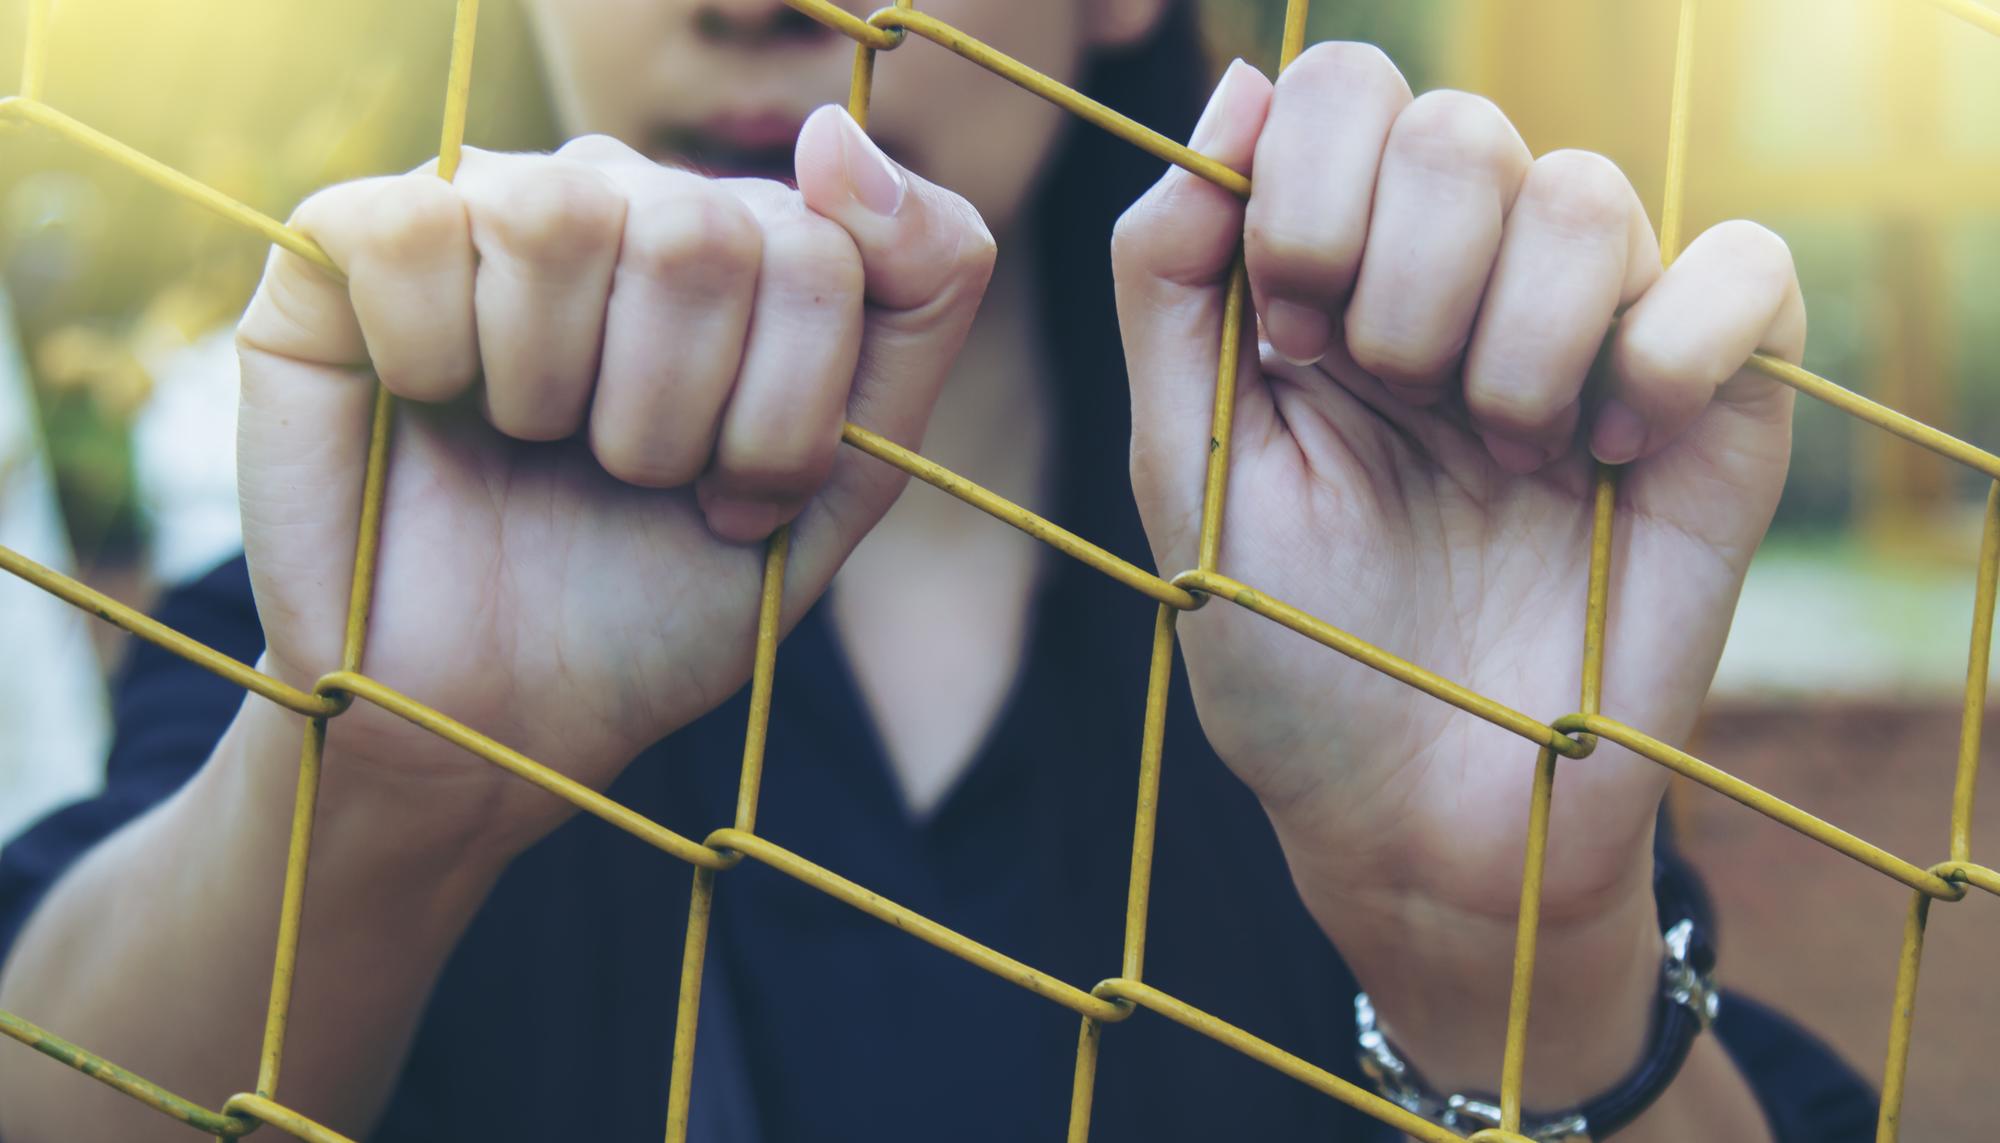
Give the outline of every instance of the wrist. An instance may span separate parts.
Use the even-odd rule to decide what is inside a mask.
[[[1498,1091],[1510,1001],[1515,930],[1513,920],[1418,899],[1407,899],[1393,910],[1314,909],[1372,1002],[1384,1031],[1433,1087],[1441,1091]],[[1597,914],[1542,928],[1537,945],[1523,1100],[1532,1109],[1573,1107],[1619,1082],[1643,1056],[1659,995],[1663,940],[1650,887]]]
[[[422,781],[402,772],[395,761],[356,753],[343,745],[353,719],[394,717],[359,704],[329,723],[321,751],[320,774],[313,816],[313,868],[318,879],[322,853],[362,877],[473,885],[491,882],[532,838],[504,828],[492,802],[493,784],[475,769],[483,764],[471,758],[458,775],[426,773]],[[290,837],[308,719],[253,696],[248,697],[218,748],[213,769],[227,799],[239,808],[234,821],[258,821],[270,833]]]

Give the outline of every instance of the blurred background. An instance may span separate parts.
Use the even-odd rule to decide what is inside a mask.
[[[1981,445],[2000,444],[2000,42],[1917,0],[1733,0],[1705,5],[1697,36],[1688,233],[1729,217],[1751,217],[1786,235],[1796,255],[1813,319],[1807,367]],[[232,323],[255,284],[265,249],[243,232],[39,131],[0,129],[0,542],[138,605],[235,548]],[[1983,485],[1969,473],[1810,401],[1801,401],[1792,477],[1773,535],[1755,565],[1696,750],[1710,760],[1920,864],[1943,858]],[[127,0],[65,0],[56,6],[48,98],[56,107],[279,218],[326,182],[415,166],[433,150],[450,26],[447,0],[210,0],[194,7]],[[1579,146],[1608,153],[1632,175],[1657,220],[1678,3],[1669,0],[1319,0],[1310,35],[1380,43],[1422,89],[1450,85],[1494,97],[1537,150]],[[1896,886],[1706,791],[1676,787],[1678,825],[1721,902],[1725,980],[1800,1015],[1867,1076],[1880,1076],[1905,893]],[[104,683],[124,652],[121,635],[0,576],[0,836],[94,784],[105,743]],[[2000,1095],[1977,1068],[2000,1046],[2000,979],[1988,971],[2000,942],[2000,902],[1976,898],[1932,911],[1904,1136],[1915,1141],[1990,1137]],[[499,149],[547,148],[556,142],[522,26],[504,1],[483,13],[468,141]],[[1271,70],[1283,6],[1276,0],[1203,0],[1217,64],[1239,54]],[[0,0],[0,59],[18,59],[26,3]],[[2000,845],[1996,790],[1975,823],[1975,847]]]

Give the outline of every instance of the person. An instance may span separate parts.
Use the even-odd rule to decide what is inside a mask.
[[[695,838],[731,820],[764,538],[793,528],[759,833],[1055,976],[1087,986],[1117,966],[1152,603],[836,443],[847,417],[1168,574],[1193,566],[1225,282],[1242,243],[1261,343],[1241,364],[1220,567],[1234,577],[1540,718],[1577,707],[1592,458],[1621,465],[1603,709],[1670,742],[1688,735],[1787,468],[1791,394],[1742,366],[1755,350],[1798,360],[1807,325],[1788,251],[1762,227],[1732,221],[1697,236],[1669,269],[1631,185],[1600,156],[1531,153],[1493,104],[1457,91],[1415,95],[1380,51],[1351,42],[1314,45],[1274,82],[1239,61],[1195,114],[1202,70],[1194,13],[1176,0],[937,0],[931,13],[1255,176],[1248,201],[1135,153],[928,46],[901,49],[878,69],[872,139],[826,100],[844,89],[851,45],[772,0],[528,0],[551,97],[570,141],[550,155],[468,151],[452,184],[425,168],[325,189],[292,218],[343,268],[346,285],[277,250],[240,324],[243,559],[166,598],[163,619],[301,688],[338,664],[374,377],[400,397],[365,672]],[[1436,1092],[1496,1090],[1534,747],[1237,608],[1185,613],[1167,731],[1145,979],[1357,1083],[1355,991]],[[435,738],[362,703],[330,724],[280,1100],[338,1129],[371,1139],[649,1137],[662,1128],[688,868]],[[0,872],[0,1003],[210,1106],[246,1087],[257,1055],[302,720],[144,646],[122,678],[107,789],[16,839]],[[695,1066],[694,1139],[1045,1139],[1066,1119],[1077,1017],[749,862],[719,880]],[[1556,783],[1525,1094],[1530,1110],[1573,1107],[1614,1086],[1652,1049],[1667,899],[1698,895],[1655,831],[1665,772],[1606,743]],[[1093,1139],[1379,1139],[1379,1123],[1195,1034],[1144,1014],[1104,1031]],[[1735,996],[1623,1140],[1860,1139],[1874,1119],[1870,1092],[1796,1025]],[[79,1076],[17,1055],[0,1067],[0,1135],[11,1141],[176,1138],[185,1128]]]

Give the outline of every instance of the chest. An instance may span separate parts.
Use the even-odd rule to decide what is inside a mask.
[[[842,665],[826,607],[809,614],[780,650],[758,834],[963,934],[1081,988],[1118,971],[1151,609],[1115,593],[1078,597],[1073,582],[1054,575],[1037,606],[1046,613],[1015,693],[955,790],[924,820],[900,807],[891,767],[860,717],[859,683]],[[779,1143],[790,1140],[1024,1140],[1058,1135],[1067,1119],[1077,1028],[1075,1014],[752,861],[718,880],[696,1058],[695,1119],[709,1126],[703,1143]],[[661,1126],[689,870],[595,819],[577,818],[512,865],[441,979],[391,1122],[409,1129],[384,1138],[493,1137],[655,1138]],[[1205,746],[1181,679],[1171,696],[1148,934],[1147,981],[1289,1049],[1349,1074],[1352,980],[1298,903],[1270,828],[1253,799]],[[1105,1031],[1091,1138],[1099,1143],[1205,1138],[1374,1140],[1366,1122],[1304,1086],[1167,1021],[1143,1014]],[[731,816],[748,698],[739,696],[637,760],[611,792],[622,802],[691,837]],[[445,1129],[425,1115],[486,1116]],[[510,1091],[507,1101],[471,1098],[480,1091]]]
[[[1019,682],[1033,633],[1030,617],[1046,554],[1034,540],[994,522],[957,516],[949,543],[923,534],[925,519],[894,516],[861,544],[836,580],[829,602],[834,636],[906,809],[917,818],[928,817],[969,769]]]

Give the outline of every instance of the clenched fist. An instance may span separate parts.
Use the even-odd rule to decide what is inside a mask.
[[[1770,521],[1789,461],[1791,391],[1743,367],[1756,350],[1798,360],[1806,319],[1788,250],[1762,227],[1728,222],[1698,237],[1667,271],[1637,194],[1607,159],[1573,151],[1533,157],[1502,113],[1486,100],[1450,91],[1414,98],[1390,61],[1365,44],[1323,44],[1301,55],[1274,85],[1241,63],[1223,80],[1196,133],[1195,148],[1254,177],[1249,202],[1173,170],[1120,221],[1113,256],[1134,401],[1133,474],[1140,508],[1162,571],[1194,567],[1224,287],[1240,240],[1265,345],[1241,363],[1219,571],[1533,716],[1550,721],[1578,707],[1594,458],[1626,466],[1619,486],[1602,710],[1668,741],[1685,739],[1712,677],[1748,562]],[[1447,1076],[1463,1043],[1484,1054],[1486,1018],[1504,1006],[1535,746],[1247,612],[1218,601],[1179,625],[1201,723],[1220,754],[1265,802],[1306,900],[1372,992],[1396,992],[1392,1020],[1483,1029],[1421,1046]],[[1606,742],[1587,760],[1563,764],[1556,784],[1542,916],[1568,962],[1636,972],[1634,990],[1604,1001],[1641,1022],[1658,962],[1649,844],[1666,772]],[[1426,959],[1465,936],[1464,956]],[[1622,1068],[1622,1046],[1599,1054]],[[1571,995],[1598,999],[1573,977]]]
[[[244,382],[239,445],[245,544],[273,672],[302,687],[338,664],[375,377],[402,401],[392,443],[367,673],[591,785],[602,786],[640,749],[720,703],[748,677],[763,537],[793,522],[785,618],[795,620],[902,487],[896,470],[837,447],[845,418],[914,446],[985,290],[994,241],[970,204],[896,166],[836,107],[809,118],[796,144],[797,190],[764,180],[713,180],[656,163],[607,136],[581,137],[551,156],[467,151],[453,183],[427,169],[336,186],[306,201],[292,220],[345,271],[344,285],[289,252],[276,251],[238,332]],[[566,808],[485,763],[376,710],[345,715],[333,737],[345,765],[401,797],[436,787],[440,830],[461,826],[518,848],[561,820]]]

